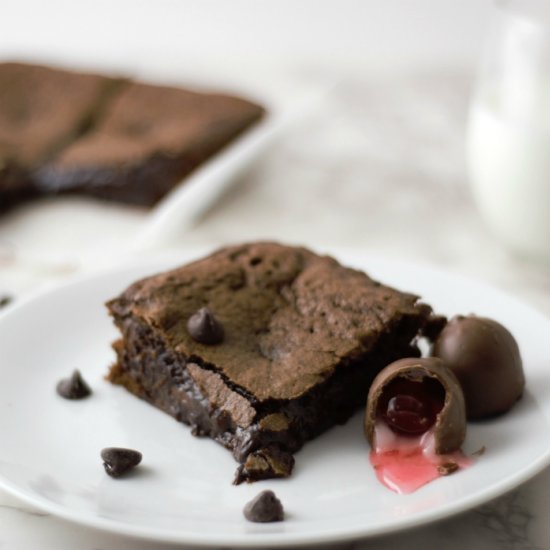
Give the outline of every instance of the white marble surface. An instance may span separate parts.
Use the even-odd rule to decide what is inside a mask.
[[[294,125],[196,225],[171,244],[175,248],[265,238],[304,243],[315,247],[334,246],[359,247],[363,252],[424,262],[483,280],[504,289],[550,315],[550,270],[509,255],[485,228],[472,203],[464,170],[463,143],[466,108],[471,79],[469,72],[446,70],[344,78],[316,109]],[[112,253],[129,242],[147,217],[142,211],[95,204],[84,200],[65,199],[30,205],[0,219],[0,289],[19,295],[64,279],[76,272],[98,268],[114,262]],[[550,507],[550,471],[546,471],[517,490],[493,502],[459,516],[413,531],[344,546],[353,549],[401,548],[409,550],[432,548],[487,550],[550,549],[550,528],[547,518]],[[171,547],[127,539],[86,529],[32,509],[0,491],[0,549],[158,549]],[[326,82],[326,75],[312,74],[311,79]]]

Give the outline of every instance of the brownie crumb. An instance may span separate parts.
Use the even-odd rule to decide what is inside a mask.
[[[112,447],[104,448],[101,452],[101,456],[106,473],[111,477],[118,478],[139,464],[142,459],[142,454],[138,451],[132,449]]]
[[[275,445],[271,445],[264,448],[259,449],[249,454],[244,463],[237,468],[233,484],[238,485],[244,481],[251,482],[264,479],[281,478],[289,477],[292,471],[295,462],[293,455],[281,449]]]
[[[62,397],[66,399],[75,400],[82,399],[89,396],[92,392],[89,386],[82,377],[80,372],[77,368],[69,378],[65,378],[58,382],[56,389],[57,393]]]
[[[211,311],[204,306],[190,317],[187,324],[188,331],[191,337],[196,341],[203,344],[212,345],[220,344],[224,338],[224,329],[220,322],[216,319]]]
[[[458,464],[454,462],[447,462],[438,466],[438,473],[443,476],[451,475],[452,473],[456,472],[459,468]]]
[[[486,448],[487,447],[483,446],[476,451],[472,453],[471,452],[471,456],[481,456],[486,452]]]
[[[284,517],[284,511],[281,502],[271,490],[265,490],[257,495],[257,496],[246,504],[243,512],[246,519],[251,522],[262,523],[283,521]]]

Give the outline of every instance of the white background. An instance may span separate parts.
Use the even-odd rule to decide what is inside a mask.
[[[154,58],[161,55],[189,63],[236,64],[245,60],[265,63],[312,62],[321,66],[363,68],[418,64],[469,64],[476,60],[485,30],[491,3],[487,0],[150,0],[98,0],[94,1],[62,0],[2,0],[0,45],[3,56],[32,52],[38,56],[85,60],[116,65],[130,58]]]

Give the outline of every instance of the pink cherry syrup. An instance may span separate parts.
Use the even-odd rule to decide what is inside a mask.
[[[375,428],[375,436],[376,448],[370,452],[369,458],[378,479],[385,486],[399,494],[410,494],[424,485],[444,475],[445,471],[455,466],[448,466],[455,464],[460,470],[473,464],[473,460],[467,457],[459,450],[449,454],[439,455],[435,453],[433,430],[429,430],[422,435],[412,436],[406,436],[393,432],[384,421],[377,421]]]
[[[401,378],[391,381],[378,403],[378,419],[375,426],[375,448],[371,451],[369,458],[379,480],[383,485],[400,494],[409,494],[433,480],[470,465],[474,462],[459,450],[448,454],[440,455],[436,454],[433,428],[438,414],[443,407],[445,394],[442,386],[434,380],[415,381]]]

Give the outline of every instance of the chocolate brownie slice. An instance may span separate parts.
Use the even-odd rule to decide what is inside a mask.
[[[120,80],[99,76],[18,63],[0,63],[0,208],[6,208],[19,201],[39,193],[34,183],[32,175],[34,171],[89,127],[112,92],[121,84]]]
[[[50,191],[81,191],[98,197],[147,206],[153,205],[195,168],[219,150],[261,117],[264,111],[261,107],[243,99],[227,95],[200,93],[187,90],[143,84],[134,82],[122,90],[109,104],[101,120],[84,136],[70,145],[38,173],[38,183],[41,188]]]
[[[371,381],[383,367],[397,358],[420,355],[415,340],[433,318],[431,308],[419,302],[417,296],[400,292],[373,280],[362,272],[344,267],[330,257],[317,255],[307,249],[271,243],[254,243],[222,249],[208,257],[176,269],[138,281],[107,305],[123,337],[114,344],[117,360],[107,378],[191,426],[195,434],[209,436],[229,448],[240,465],[235,482],[289,475],[293,462],[292,454],[306,442],[333,426],[344,422],[364,404]],[[223,327],[224,340],[216,344],[200,344],[188,332],[188,318],[205,306]]]

